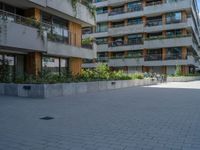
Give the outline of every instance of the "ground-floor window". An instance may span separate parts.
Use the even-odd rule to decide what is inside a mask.
[[[14,55],[6,54],[0,54],[0,81],[3,82],[8,82],[13,80],[15,75],[15,63],[16,65],[15,57]]]
[[[43,71],[48,72],[49,72],[60,75],[60,74],[64,74],[68,73],[69,69],[68,60],[69,59],[56,57],[48,56],[43,56],[42,61],[42,67]]]

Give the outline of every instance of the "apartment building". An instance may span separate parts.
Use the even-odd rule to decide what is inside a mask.
[[[114,70],[120,69],[129,73],[138,72],[154,72],[168,74],[174,74],[177,66],[181,67],[182,74],[194,73],[196,68],[199,67],[199,58],[200,54],[199,47],[199,13],[196,0],[95,0],[94,3],[97,8],[97,24],[95,28],[83,28],[84,38],[92,37],[96,39],[98,55],[98,59],[94,60],[85,60],[84,68],[92,68],[98,65],[98,62],[102,62],[106,63]]]
[[[12,78],[26,74],[37,76],[44,70],[47,70],[59,74],[71,71],[73,75],[80,73],[82,63],[82,59],[94,59],[96,56],[96,52],[91,42],[90,47],[82,45],[82,27],[95,26],[95,21],[94,17],[87,7],[87,1],[79,0],[76,5],[76,8],[72,5],[71,0],[0,0],[0,64],[1,66],[3,61],[8,62]]]

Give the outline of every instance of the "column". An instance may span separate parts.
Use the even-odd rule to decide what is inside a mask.
[[[27,54],[25,58],[25,63],[26,61],[25,68],[25,72],[28,74],[38,77],[42,70],[42,53],[40,52],[31,52]],[[32,8],[25,10],[25,16],[28,17],[33,18],[37,21],[41,21],[41,11],[39,9],[35,8]]]
[[[28,53],[26,56],[26,68],[25,66],[26,70],[26,73],[30,75],[36,76],[36,77],[41,73],[42,67],[42,54],[38,52],[31,52],[33,53]]]
[[[70,31],[69,41],[70,45],[76,46],[77,47],[81,47],[82,39],[81,25],[73,22],[69,22],[69,33]],[[81,67],[83,63],[83,62],[82,58],[70,58],[69,61],[69,65],[70,71],[72,74],[74,76],[81,73]]]

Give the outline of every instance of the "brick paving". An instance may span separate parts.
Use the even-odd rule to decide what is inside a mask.
[[[67,97],[62,97],[42,100],[34,99],[7,97],[0,96],[0,150],[200,150],[200,91],[197,89],[187,89],[150,87],[135,87],[130,88],[93,93],[76,95]],[[44,120],[38,119],[45,116],[55,117],[53,120]],[[198,82],[187,82],[188,86]]]

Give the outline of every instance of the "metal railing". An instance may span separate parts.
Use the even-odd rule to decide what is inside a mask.
[[[152,20],[147,20],[146,25],[147,26],[149,27],[154,26],[158,26],[163,24],[162,19],[154,19]]]
[[[177,38],[190,37],[193,35],[191,34],[173,34],[175,35],[170,35],[162,36],[164,35],[153,37],[148,37],[143,40],[160,40],[164,39]]]
[[[126,41],[128,42],[122,41],[116,41],[109,43],[109,47],[114,47],[123,46],[134,45],[138,45],[143,44],[143,38],[139,38],[137,39],[133,39]]]

